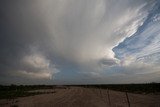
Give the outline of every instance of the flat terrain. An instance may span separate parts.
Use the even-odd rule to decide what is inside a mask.
[[[22,97],[14,99],[6,99],[0,100],[0,107],[128,107],[128,103],[127,101],[126,94],[123,92],[114,91],[110,90],[108,91],[104,89],[96,88],[92,88],[74,87],[69,87],[71,88],[61,89],[37,90],[35,91],[40,91],[53,92],[53,93],[37,95],[26,97]],[[160,107],[160,95],[155,95],[147,94],[149,95],[136,94],[128,93],[129,100],[130,104],[130,107]],[[109,97],[108,95],[107,91],[108,93],[109,91]],[[110,102],[109,104],[109,100],[110,98]]]

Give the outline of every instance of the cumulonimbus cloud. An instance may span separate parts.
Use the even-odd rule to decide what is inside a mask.
[[[155,5],[156,3],[155,1],[145,0],[138,0],[134,1],[130,0],[118,0],[120,1],[112,0],[97,0],[99,1],[83,0],[78,1],[70,0],[51,0],[27,1],[23,2],[19,0],[9,4],[8,2],[2,2],[0,8],[3,14],[2,21],[3,31],[1,31],[3,41],[0,44],[1,50],[0,55],[2,56],[1,61],[2,65],[0,65],[1,69],[8,72],[0,72],[5,76],[13,74],[24,75],[31,77],[35,77],[43,79],[49,78],[58,74],[58,73],[67,74],[69,70],[73,70],[80,75],[86,74],[90,75],[99,76],[103,74],[106,70],[110,71],[114,73],[114,67],[127,66],[131,65],[132,66],[135,60],[132,55],[127,58],[121,59],[120,50],[122,54],[125,50],[122,49],[115,52],[114,47],[119,47],[121,42],[123,42],[128,38],[134,35],[147,19],[148,15]],[[154,19],[155,21],[159,20],[157,15]],[[106,80],[104,76],[102,80]],[[123,64],[121,63],[125,60]]]
[[[50,37],[53,38],[52,44],[52,48],[54,52],[62,57],[66,60],[76,63],[82,67],[86,68],[85,65],[87,65],[87,71],[90,66],[92,71],[98,72],[99,64],[100,63],[111,66],[116,64],[120,62],[114,57],[114,53],[112,49],[127,37],[129,37],[137,31],[138,27],[142,25],[145,19],[148,14],[148,10],[145,9],[153,7],[146,2],[142,2],[120,1],[109,1],[103,0],[90,2],[90,1],[67,1],[53,1],[47,0],[49,1],[40,1],[37,6],[41,10],[41,14],[45,21],[50,34]]]

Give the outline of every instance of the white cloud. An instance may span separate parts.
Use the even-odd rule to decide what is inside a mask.
[[[115,48],[114,47],[114,51],[116,55],[121,61],[120,60],[121,66],[119,67],[120,66],[116,67],[119,69],[119,73],[114,73],[115,76],[120,77],[121,74],[123,74],[122,78],[125,80],[122,81],[125,82],[131,81],[136,82],[140,81],[138,82],[158,81],[159,83],[160,70],[159,72],[160,66],[159,68],[160,61],[160,57],[159,59],[160,53],[160,44],[159,46],[160,41],[160,37],[159,33],[160,29],[159,26],[160,26],[159,22],[158,17],[159,12],[155,9],[158,7],[151,5],[153,6],[147,17],[145,17],[145,21],[140,28],[139,26],[137,31],[136,29],[137,32],[131,37],[127,39],[120,44]],[[123,76],[130,77],[130,79],[126,78],[126,81],[124,78],[126,77]]]
[[[59,71],[55,66],[55,65],[50,63],[50,60],[46,58],[46,57],[39,53],[32,53],[32,54],[25,56],[22,60],[23,66],[25,67],[21,68],[23,69],[19,71],[20,74],[25,75],[32,78],[39,79],[52,79],[54,75],[55,74],[59,72]]]

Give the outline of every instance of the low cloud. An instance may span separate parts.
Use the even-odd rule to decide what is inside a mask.
[[[54,66],[53,62],[51,66],[50,60],[49,60],[42,55],[40,54],[34,53],[28,56],[26,56],[22,59],[23,67],[21,71],[19,71],[19,72],[25,75],[33,78],[39,78],[39,79],[43,78],[41,79],[45,78],[48,79],[46,78],[52,79],[55,73],[59,72],[59,71],[56,67],[55,69],[55,64]]]

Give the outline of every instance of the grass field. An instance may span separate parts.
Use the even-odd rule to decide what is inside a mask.
[[[92,87],[105,89],[109,89],[118,91],[135,93],[144,94],[142,93],[147,94],[151,93],[156,94],[158,94],[160,91],[160,83],[147,83],[149,84],[145,83],[147,84],[117,84],[103,85],[105,84],[97,85],[89,85],[89,87]]]
[[[15,85],[5,86],[1,85],[0,88],[0,99],[11,99],[19,97],[34,96],[32,95],[44,94],[48,92],[36,92],[35,90],[35,92],[32,90],[47,89],[53,89],[54,87],[55,86],[43,85]]]

